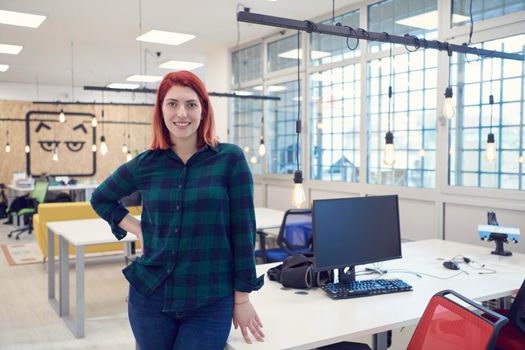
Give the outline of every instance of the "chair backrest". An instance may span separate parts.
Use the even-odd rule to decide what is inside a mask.
[[[418,324],[409,344],[406,350],[436,350],[440,349],[455,350],[484,350],[493,348],[497,335],[502,327],[508,320],[504,317],[478,304],[451,290],[445,290],[434,295],[427,306],[421,319]],[[485,317],[446,297],[449,293],[490,317]]]
[[[508,315],[509,321],[517,327],[525,334],[525,280],[524,280],[513,302]]]
[[[43,203],[45,199],[47,192],[48,186],[48,182],[40,181],[36,181],[34,187],[33,192],[32,190],[31,197],[33,198],[39,203]]]
[[[278,245],[290,255],[295,251],[298,250],[310,248],[312,243],[312,226],[311,209],[290,209],[285,212],[277,239]]]

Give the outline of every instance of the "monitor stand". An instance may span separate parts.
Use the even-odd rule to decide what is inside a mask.
[[[348,284],[351,282],[355,281],[355,266],[350,266],[347,272],[345,274],[344,269],[346,268],[339,268],[338,271],[338,279],[339,283]]]

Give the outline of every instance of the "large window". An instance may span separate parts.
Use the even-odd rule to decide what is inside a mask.
[[[292,174],[296,167],[296,153],[297,149],[296,128],[298,102],[297,89],[297,80],[289,82],[271,85],[267,86],[267,94],[273,96],[278,96],[281,100],[271,100],[266,103],[268,107],[266,117],[266,136],[265,138],[267,146],[267,173]]]
[[[368,26],[368,30],[374,32],[387,32],[391,34],[403,36],[406,33],[429,39],[433,39],[437,38],[438,17],[437,6],[437,0],[387,0],[369,6]],[[376,52],[382,50],[388,50],[389,44],[385,43],[369,41],[369,47],[371,52]]]
[[[436,105],[437,63],[437,52],[433,50],[424,51],[419,49],[417,52],[402,54],[394,57],[392,61],[388,58],[371,61],[368,66],[369,83],[368,88],[368,182],[374,184],[383,184],[430,188],[435,187]],[[396,160],[394,166],[388,166],[383,163],[383,152],[385,148],[385,135],[388,130],[388,89],[390,82],[389,74],[391,63],[393,75],[392,83],[393,89],[393,105],[391,109],[391,130],[394,135],[395,156]]]
[[[524,63],[519,61],[486,58],[481,60],[470,57],[470,61],[466,60],[464,55],[455,56],[451,69],[457,76],[457,84],[454,88],[458,101],[456,117],[450,122],[449,147],[449,181],[450,185],[523,190],[525,186],[523,172],[523,152],[525,132],[524,124],[525,86]],[[525,53],[525,34],[487,42],[477,46],[488,49],[501,51]],[[486,156],[487,136],[491,130],[495,137],[496,155],[494,161],[489,161]],[[494,106],[490,106],[488,97],[494,95]]]
[[[360,63],[326,70],[310,75],[310,85],[311,97],[309,102],[310,122],[310,142],[311,148],[310,153],[311,175],[312,179],[329,180],[339,180],[353,182],[359,182],[360,158],[359,154],[360,146]]]
[[[521,0],[452,0],[452,20],[453,26],[461,26],[470,24],[470,8],[472,5],[472,16],[473,22],[476,22],[516,12],[525,10],[525,1]]]
[[[310,59],[312,65],[320,65],[339,61],[360,55],[360,50],[358,45],[356,39],[348,39],[341,37],[313,33],[310,36]],[[321,23],[326,24],[339,23],[344,26],[348,26],[356,30],[359,26],[359,19],[360,13],[358,10],[335,17],[333,22],[331,18]]]
[[[243,82],[262,78],[262,44],[258,44],[233,52],[232,55],[232,70],[233,84],[238,84]]]
[[[261,121],[262,115],[262,100],[236,98],[232,100],[233,121],[232,126],[232,142],[244,150],[245,156],[248,161],[253,174],[262,174],[262,161],[259,159],[258,150],[260,138],[262,131]],[[253,94],[260,94],[260,90],[256,87],[246,88],[238,92],[246,95]]]
[[[297,58],[299,53],[300,59],[302,59],[302,50],[301,48],[298,54],[297,41],[297,34],[285,38],[277,40],[268,44],[267,49],[267,71],[272,72],[292,67],[297,66]]]

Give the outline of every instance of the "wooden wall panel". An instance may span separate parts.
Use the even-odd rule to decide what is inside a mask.
[[[60,112],[61,107],[66,113],[66,122],[62,124],[57,122],[59,115],[40,115],[36,114],[30,118],[45,119],[45,123],[52,129],[41,128],[39,132],[35,132],[39,122],[30,122],[31,142],[31,170],[33,174],[50,173],[91,173],[93,168],[92,133],[91,120],[89,116],[73,116],[67,117],[67,113],[79,112],[96,114],[99,123],[96,130],[98,148],[100,148],[100,137],[103,128],[107,141],[109,153],[104,156],[96,152],[97,170],[94,176],[78,178],[82,181],[89,179],[94,179],[98,182],[102,181],[120,165],[126,161],[126,155],[121,150],[124,142],[128,143],[127,133],[130,133],[129,146],[133,155],[140,153],[151,143],[151,125],[143,125],[127,124],[127,121],[151,123],[152,106],[114,106],[106,105],[104,109],[106,122],[102,127],[101,112],[103,108],[99,105],[40,105],[22,101],[0,101],[0,119],[10,118],[25,119],[27,111],[53,111]],[[0,124],[0,183],[10,183],[13,172],[26,170],[26,156],[24,151],[26,135],[24,121],[2,120]],[[55,162],[51,159],[52,153],[44,151],[39,141],[60,141],[58,147],[59,161]],[[65,141],[82,141],[86,142],[80,152],[72,152],[66,147]],[[5,153],[6,133],[9,128],[9,141],[12,149],[10,153]],[[83,124],[88,134],[84,133],[82,129],[72,130],[79,124]]]

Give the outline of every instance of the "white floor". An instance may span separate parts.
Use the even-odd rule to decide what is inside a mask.
[[[124,265],[123,257],[88,259],[85,272],[86,298],[86,321],[85,338],[76,339],[51,307],[47,299],[47,270],[45,264],[39,264],[10,267],[0,252],[0,281],[2,281],[0,289],[0,350],[16,350],[83,349],[87,350],[102,349],[114,350],[135,349],[134,339],[128,322],[126,300],[128,284],[121,272]],[[413,328],[401,330],[394,330],[394,341],[391,349],[396,350],[406,349],[407,344],[413,332]],[[0,243],[34,242],[33,235],[24,234],[19,241],[7,237],[8,232],[14,227],[0,224]],[[70,276],[71,286],[71,296],[74,296],[74,276],[72,267]],[[370,343],[369,337],[355,340]],[[71,303],[75,304],[72,297]],[[74,304],[72,311],[74,316]]]

